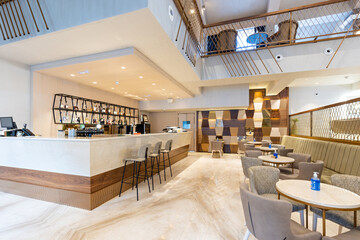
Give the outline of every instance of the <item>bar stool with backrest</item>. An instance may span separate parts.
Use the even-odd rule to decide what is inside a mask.
[[[155,162],[156,160],[157,168],[157,172],[159,176],[159,180],[161,185],[160,167],[160,162],[159,164],[160,158],[160,154],[162,142],[160,141],[156,143],[154,147],[154,151],[149,155],[150,157],[151,165],[151,169],[152,187],[153,191],[154,189],[154,180],[153,178],[155,166]]]
[[[169,165],[171,176],[172,178],[172,171],[171,167],[170,154],[172,146],[172,142],[173,142],[172,140],[168,140],[165,145],[165,148],[161,150],[161,152],[163,155],[163,160],[164,174],[164,178],[166,182],[166,169],[165,154],[167,154],[167,158]]]
[[[138,152],[137,157],[133,158],[129,158],[124,160],[124,166],[121,184],[120,190],[119,197],[121,196],[123,184],[132,184],[132,190],[134,186],[134,174],[135,176],[135,184],[137,195],[137,201],[139,200],[138,191],[138,179],[140,175],[141,164],[144,163],[145,169],[144,178],[147,179],[149,192],[151,192],[148,176],[147,163],[148,150],[151,146],[150,144],[146,144],[146,145],[141,146]],[[133,163],[133,170],[132,183],[124,181],[125,171],[126,171],[126,167],[128,163]]]

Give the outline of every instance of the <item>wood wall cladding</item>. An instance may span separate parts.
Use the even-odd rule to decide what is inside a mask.
[[[211,151],[209,142],[217,137],[221,137],[225,140],[224,152],[229,153],[237,153],[237,138],[246,136],[251,142],[254,138],[259,141],[264,139],[271,140],[275,143],[280,143],[282,136],[288,133],[289,124],[288,123],[289,111],[288,106],[289,98],[289,89],[287,87],[276,96],[266,96],[266,89],[260,89],[250,90],[249,95],[249,105],[248,109],[212,111],[199,111],[197,115],[198,119],[197,142],[197,149],[201,152],[206,152]],[[251,129],[251,135],[249,132]]]

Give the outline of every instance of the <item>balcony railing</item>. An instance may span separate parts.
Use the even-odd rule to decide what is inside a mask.
[[[359,1],[349,0],[335,0],[260,15],[256,16],[232,20],[214,24],[204,25],[195,0],[174,0],[181,14],[186,26],[194,48],[201,57],[207,57],[219,55],[232,55],[232,58],[228,57],[222,57],[223,61],[228,64],[228,69],[232,76],[243,75],[251,75],[262,74],[254,60],[256,58],[262,61],[261,57],[258,51],[264,49],[270,52],[275,62],[276,60],[271,51],[272,48],[337,39],[360,36]],[[230,67],[238,68],[230,72]],[[245,52],[254,52],[257,54],[250,54]],[[264,64],[263,68],[269,73]],[[282,72],[280,65],[278,65],[281,72]]]
[[[342,102],[295,114],[290,115],[290,134],[295,136],[308,137],[318,139],[346,142],[356,144],[360,144],[360,98],[356,98],[348,101]]]

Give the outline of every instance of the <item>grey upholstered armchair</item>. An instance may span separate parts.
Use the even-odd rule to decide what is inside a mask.
[[[262,160],[258,158],[257,158],[242,156],[241,159],[242,165],[244,176],[244,183],[247,177],[248,179],[249,177],[248,169],[251,167],[256,166],[262,166]]]
[[[278,149],[278,154],[281,156],[285,156],[286,158],[288,153],[292,153],[293,151],[293,149],[288,149],[284,148],[286,149]]]
[[[250,167],[248,171],[249,175],[250,187],[251,191],[257,194],[270,199],[278,199],[278,194],[276,190],[276,184],[279,180],[280,171],[277,168],[264,166],[257,166],[253,167]],[[301,222],[304,227],[304,215],[305,205],[289,199],[282,197],[281,199],[289,201],[293,206],[292,211],[300,213]]]
[[[248,157],[250,157],[257,158],[257,157],[262,155],[262,152],[259,150],[246,150],[245,152],[245,156]]]
[[[360,226],[349,231],[333,237],[323,237],[322,240],[349,240],[360,239]]]
[[[262,147],[269,147],[270,143],[271,142],[263,141],[262,142],[261,148]]]
[[[292,207],[290,203],[286,201],[269,199],[262,197],[250,192],[247,184],[243,183],[240,187],[241,198],[247,229],[244,240],[249,238],[250,233],[258,240],[280,239],[295,240],[321,240],[321,234],[317,232],[312,232],[303,227],[291,220],[291,213]]]
[[[331,176],[332,185],[346,189],[360,195],[360,176],[356,176],[341,174],[335,174]],[[328,210],[325,214],[326,219],[339,224],[340,230],[341,232],[341,226],[351,229],[354,228],[354,211],[344,211]],[[316,231],[317,225],[317,219],[322,217],[322,210],[318,209],[319,208],[310,207],[310,210],[313,211],[313,230]],[[357,211],[357,222],[360,222],[360,211]]]
[[[247,141],[243,139],[244,140],[238,141],[238,152],[240,153],[244,153],[245,151],[245,145]]]
[[[311,155],[307,154],[299,153],[288,153],[287,156],[294,159],[295,160],[294,165],[294,174],[298,174],[299,172],[299,163],[302,162],[311,162]],[[292,174],[292,167],[289,165],[285,165],[287,166],[280,167],[280,169],[281,173],[286,174]]]
[[[322,161],[317,161],[316,163],[302,162],[299,163],[299,169],[298,173],[290,174],[286,174],[280,173],[280,179],[284,179],[283,180],[287,179],[291,179],[310,180],[312,177],[314,172],[318,172],[319,173],[318,177],[321,178],[322,170],[323,170],[324,162]]]

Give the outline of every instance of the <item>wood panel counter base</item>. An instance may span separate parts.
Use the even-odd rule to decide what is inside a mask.
[[[123,166],[91,177],[81,176],[25,169],[0,166],[0,191],[4,192],[37,199],[56,203],[84,209],[91,210],[97,207],[118,195],[123,171]],[[173,150],[170,154],[171,164],[175,163],[188,156],[189,144]],[[128,165],[125,174],[125,178],[132,177],[132,165]],[[123,185],[123,192],[129,189],[131,185]],[[145,170],[141,169],[142,173]]]

